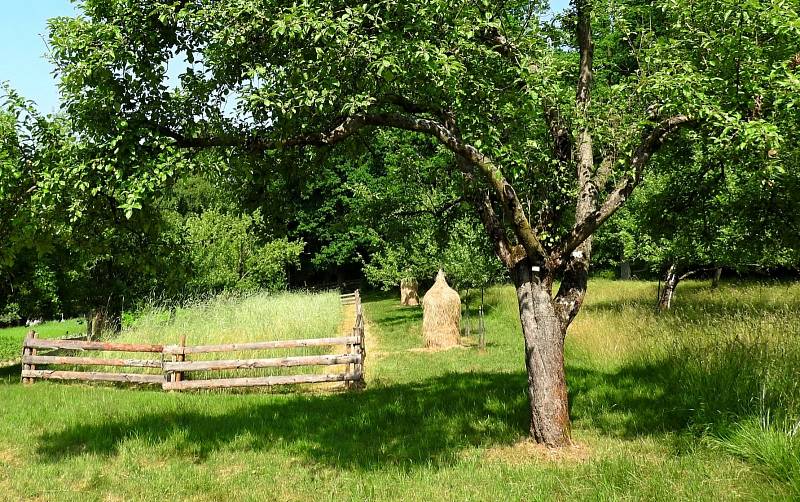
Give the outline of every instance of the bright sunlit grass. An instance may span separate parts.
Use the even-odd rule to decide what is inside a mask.
[[[338,292],[318,293],[294,292],[273,294],[261,293],[246,295],[222,295],[206,300],[190,302],[181,307],[174,309],[157,306],[146,307],[131,325],[114,340],[141,343],[177,344],[182,335],[186,335],[186,344],[191,345],[224,344],[239,342],[309,338],[337,336],[341,318],[341,310]]]
[[[70,319],[63,322],[53,321],[43,323],[32,328],[23,326],[0,329],[0,362],[20,357],[22,347],[22,343],[27,333],[32,329],[36,331],[41,338],[60,338],[84,335],[86,331],[86,327],[85,322],[81,319]]]

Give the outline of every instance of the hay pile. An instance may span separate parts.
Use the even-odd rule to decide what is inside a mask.
[[[425,346],[439,348],[456,346],[459,344],[460,332],[461,309],[460,298],[457,292],[449,287],[445,279],[444,271],[439,270],[435,283],[423,298],[423,335]]]
[[[400,284],[401,304],[405,306],[415,306],[419,305],[418,286],[418,282],[413,278],[407,278],[401,280]]]

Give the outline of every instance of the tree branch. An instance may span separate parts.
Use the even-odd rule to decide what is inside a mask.
[[[684,115],[677,115],[663,120],[646,136],[635,150],[629,161],[629,165],[633,171],[633,176],[629,175],[620,181],[601,206],[590,213],[587,217],[577,221],[572,231],[557,248],[561,256],[569,255],[603,223],[623,205],[635,187],[640,183],[643,171],[649,160],[656,151],[658,151],[672,133],[681,128],[692,124],[693,120]]]
[[[418,216],[424,214],[429,214],[435,217],[439,217],[451,210],[460,203],[465,202],[466,198],[463,196],[447,203],[440,207],[432,209],[426,209],[412,210],[398,211],[391,213],[391,216],[396,217]]]
[[[565,163],[571,161],[572,153],[573,139],[568,128],[564,124],[557,104],[545,98],[542,104],[544,113],[544,117],[553,140],[553,154],[558,161]]]
[[[476,190],[473,199],[473,204],[484,227],[494,247],[495,253],[507,269],[512,269],[517,262],[525,256],[520,246],[513,246],[508,240],[501,223],[493,209],[491,199],[488,193],[483,193]]]
[[[196,138],[183,136],[166,128],[157,128],[161,133],[175,140],[177,146],[181,148],[242,147],[257,151],[272,150],[298,146],[323,146],[332,145],[344,140],[366,126],[389,127],[431,135],[439,140],[444,146],[476,167],[496,194],[512,222],[514,231],[529,256],[534,259],[538,258],[549,264],[549,258],[525,215],[523,205],[497,165],[488,157],[471,145],[460,140],[448,127],[434,120],[395,113],[356,114],[345,118],[332,129],[312,134],[301,135],[285,139],[272,139],[257,137],[228,136]]]

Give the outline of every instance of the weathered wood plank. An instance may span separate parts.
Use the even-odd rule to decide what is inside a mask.
[[[132,344],[90,341],[70,340],[48,339],[29,339],[26,341],[27,347],[34,348],[57,349],[80,350],[115,351],[124,352],[145,352],[158,353],[162,352],[163,345],[141,344]]]
[[[276,376],[245,378],[212,379],[204,380],[186,380],[178,382],[163,382],[161,387],[165,390],[215,389],[220,388],[249,387],[268,386],[290,384],[333,382],[357,380],[361,378],[360,374],[330,374],[308,375]]]
[[[95,381],[121,382],[134,383],[161,384],[164,380],[163,375],[136,374],[124,373],[79,372],[75,371],[37,370],[22,370],[22,378],[34,378],[64,380]]]
[[[32,350],[29,346],[29,343],[36,337],[36,333],[33,331],[29,331],[23,343],[22,358],[32,355]],[[23,384],[29,384],[33,383],[32,379],[22,376],[21,375],[21,380]],[[22,363],[22,369],[23,371],[31,369],[31,365]]]
[[[261,359],[246,359],[176,362],[165,362],[163,366],[165,371],[185,372],[236,369],[249,369],[275,367],[285,367],[348,364],[360,362],[360,356],[352,354],[344,354],[341,355],[301,356]]]
[[[187,346],[183,347],[179,345],[168,345],[163,348],[164,354],[189,354],[223,352],[230,352],[252,350],[261,350],[287,348],[297,348],[317,346],[343,345],[356,342],[355,337],[351,336],[346,337],[326,338],[291,340],[284,340],[260,342],[237,343],[220,345]]]
[[[32,356],[23,356],[23,362],[30,364],[52,364],[75,365],[98,366],[133,367],[160,368],[162,364],[160,360],[121,359],[111,359],[83,357],[61,356]]]

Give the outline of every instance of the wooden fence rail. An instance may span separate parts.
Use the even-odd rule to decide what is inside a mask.
[[[36,379],[118,382],[159,385],[165,390],[180,390],[267,386],[289,384],[333,382],[345,382],[348,388],[364,386],[363,370],[366,353],[364,346],[364,320],[360,294],[357,289],[353,294],[346,295],[348,303],[342,300],[343,305],[354,304],[356,315],[352,335],[326,338],[234,343],[230,344],[187,346],[185,336],[175,345],[133,344],[62,339],[52,340],[39,339],[34,331],[29,332],[23,344],[21,376],[23,383],[30,384]],[[185,357],[196,354],[318,347],[322,346],[345,347],[346,353],[317,355],[188,361]],[[330,367],[339,365],[346,369],[340,373],[330,373],[252,377],[186,379],[186,373],[267,368],[313,367],[318,366]],[[90,351],[159,354],[159,359],[88,357],[85,353]],[[97,366],[160,369],[158,374],[119,372],[79,371],[83,366]],[[36,368],[48,365],[64,365],[73,367],[68,371]],[[81,355],[50,355],[59,350],[77,352]],[[48,355],[38,355],[38,349],[48,349]]]

